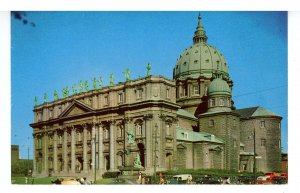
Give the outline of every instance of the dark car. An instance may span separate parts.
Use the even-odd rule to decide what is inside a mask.
[[[222,179],[220,177],[212,176],[205,176],[207,177],[202,177],[195,180],[196,184],[220,184],[222,183]]]
[[[254,177],[250,176],[238,176],[237,181],[238,184],[254,184]]]
[[[275,176],[271,179],[271,183],[274,184],[286,184],[287,183],[287,179],[285,177],[279,176]]]

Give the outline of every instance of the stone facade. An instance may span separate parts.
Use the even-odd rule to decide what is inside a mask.
[[[173,81],[161,76],[149,76],[101,88],[87,91],[82,90],[78,93],[38,105],[34,106],[34,123],[29,125],[33,128],[34,144],[34,175],[65,175],[88,176],[96,173],[98,177],[108,171],[124,171],[125,168],[143,170],[148,174],[158,171],[170,170],[178,168],[199,169],[220,169],[248,171],[253,171],[255,161],[257,171],[280,171],[280,125],[281,117],[261,107],[257,107],[235,110],[232,95],[233,82],[230,78],[226,61],[221,53],[215,48],[206,43],[207,37],[199,15],[198,24],[193,39],[194,44],[183,52],[178,59],[173,71]]]

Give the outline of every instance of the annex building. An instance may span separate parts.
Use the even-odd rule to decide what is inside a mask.
[[[193,38],[193,44],[182,52],[178,58],[173,70],[173,80],[160,76],[150,75],[150,65],[146,66],[148,70],[147,76],[133,80],[126,73],[126,81],[115,85],[111,76],[110,86],[94,85],[93,89],[80,85],[80,91],[73,87],[73,94],[69,95],[68,89],[64,91],[64,96],[59,99],[56,92],[54,101],[33,106],[34,122],[29,125],[33,128],[34,144],[34,160],[33,175],[57,175],[61,176],[70,175],[93,175],[95,170],[99,177],[105,172],[137,168],[149,174],[158,171],[170,170],[178,168],[203,169],[221,169],[247,171],[253,171],[255,153],[257,171],[278,171],[281,167],[281,116],[274,113],[262,107],[253,107],[242,109],[236,109],[233,104],[232,91],[233,84],[228,69],[229,65],[222,54],[214,47],[208,44],[206,33],[202,24],[202,19],[199,15],[197,25]]]

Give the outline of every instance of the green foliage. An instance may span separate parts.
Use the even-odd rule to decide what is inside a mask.
[[[11,170],[12,176],[27,176],[28,174],[28,170],[31,170],[32,172],[33,164],[32,160],[19,160],[17,161],[12,163],[11,166]]]
[[[12,177],[12,181],[11,179],[12,184],[26,184],[26,178],[27,178],[27,183],[28,185],[35,184],[53,184],[50,182],[56,179],[55,177],[48,177],[40,178],[28,177]]]
[[[117,178],[120,174],[120,172],[106,172],[101,176],[104,178]]]

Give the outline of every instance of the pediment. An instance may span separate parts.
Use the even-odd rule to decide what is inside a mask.
[[[186,149],[186,145],[185,147],[182,143],[177,145],[177,149]]]
[[[93,108],[83,103],[76,100],[74,100],[61,114],[59,117],[60,118],[66,117],[70,117],[74,116],[81,115],[95,111],[94,110]]]

